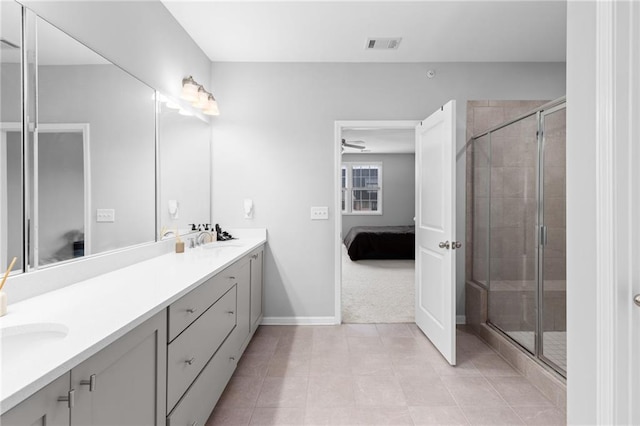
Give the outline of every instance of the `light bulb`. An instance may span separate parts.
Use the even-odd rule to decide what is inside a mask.
[[[209,94],[207,103],[203,111],[204,114],[208,115],[212,115],[216,116],[220,114],[217,102],[213,96],[212,94]]]
[[[182,87],[181,98],[182,98],[190,102],[195,102],[198,98],[198,92],[199,86],[191,76],[183,79],[182,82]]]
[[[208,94],[203,87],[204,86],[200,86],[197,93],[198,95],[197,99],[191,105],[197,108],[201,108],[201,109],[206,107],[208,99]]]

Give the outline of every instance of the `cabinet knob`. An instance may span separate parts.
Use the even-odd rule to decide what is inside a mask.
[[[255,260],[258,258],[258,254],[255,254],[250,257]]]
[[[195,360],[195,358],[193,357],[187,360],[185,360],[185,363],[189,365],[192,365]]]
[[[188,314],[192,314],[196,312],[197,309],[195,308],[187,308],[186,311]]]
[[[96,386],[96,375],[94,374],[92,374],[89,379],[90,380],[82,380],[80,381],[80,385],[87,386],[89,386],[89,391],[92,392],[95,390]]]
[[[67,402],[68,409],[69,408],[73,408],[75,404],[75,391],[76,390],[72,389],[68,392],[67,396],[63,396],[58,398],[58,402]]]

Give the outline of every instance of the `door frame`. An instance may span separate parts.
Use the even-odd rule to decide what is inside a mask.
[[[91,254],[91,172],[90,139],[90,123],[40,123],[34,135],[34,152],[37,152],[38,146],[38,133],[49,133],[64,132],[81,133],[83,141],[84,203],[84,226],[85,256]],[[33,224],[38,224],[38,202],[37,198],[38,191],[37,180],[37,156],[34,156],[34,167],[32,179],[34,180],[34,201],[32,207],[32,211],[27,211],[23,212],[24,217],[30,217]],[[32,231],[35,243],[35,248],[30,250],[23,262],[24,262],[23,268],[30,270],[39,268],[37,252],[38,238],[37,228]],[[18,131],[22,133],[23,129],[20,122],[0,122],[0,133],[2,142],[4,143],[6,132]],[[7,225],[4,221],[6,217],[4,210],[4,205],[7,201],[2,199],[2,214],[0,217],[4,218],[0,226],[0,230],[5,230]],[[5,254],[7,247],[0,247],[0,253]],[[29,258],[33,253],[33,264],[29,264]],[[23,181],[23,194],[26,194],[27,189]],[[0,184],[4,184],[1,175],[0,177]],[[14,271],[14,273],[19,273],[22,271]],[[52,266],[47,264],[45,267]],[[60,262],[54,264],[57,266]]]
[[[341,179],[340,179],[342,159],[341,158],[342,153],[341,149],[342,131],[347,128],[364,128],[387,129],[408,129],[415,130],[415,127],[420,124],[420,120],[355,120],[353,121],[335,121],[334,156],[334,183],[333,181],[334,194],[333,211],[335,212],[334,229],[334,280],[335,284],[334,305],[334,324],[341,324],[342,320],[342,314],[341,310],[342,306],[341,294],[342,284],[342,240],[341,236],[342,230],[341,197]]]

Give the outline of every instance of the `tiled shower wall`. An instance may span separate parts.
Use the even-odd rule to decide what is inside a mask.
[[[490,161],[488,136],[469,144],[467,148],[467,214],[466,279],[486,285],[487,275],[488,223],[491,215],[491,279],[496,280],[535,280],[535,216],[537,207],[536,198],[535,173],[536,139],[537,123],[535,116],[495,132],[492,136]],[[474,135],[519,116],[548,102],[546,101],[469,101],[467,105],[467,141]]]

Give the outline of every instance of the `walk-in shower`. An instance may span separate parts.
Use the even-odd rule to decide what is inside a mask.
[[[565,99],[559,99],[485,131],[476,134],[471,138],[472,148],[472,266],[471,279],[488,290],[487,322],[539,359],[566,377],[566,308],[565,141]]]

